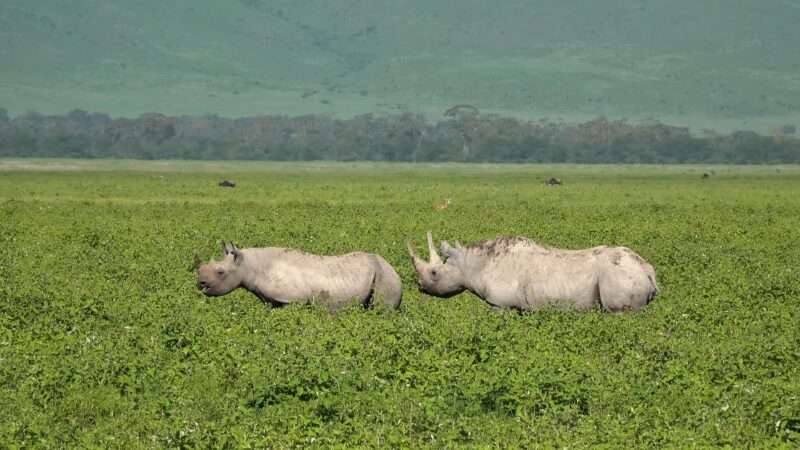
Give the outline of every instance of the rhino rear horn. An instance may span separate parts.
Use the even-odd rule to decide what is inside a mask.
[[[436,251],[433,241],[432,235],[431,231],[427,231],[427,239],[429,250],[429,262],[432,264],[441,264],[441,259]]]

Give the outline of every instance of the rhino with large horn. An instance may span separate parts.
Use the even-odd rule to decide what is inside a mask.
[[[359,252],[336,256],[322,256],[310,254],[296,249],[273,247],[240,249],[232,243],[225,243],[223,247],[223,259],[197,266],[197,286],[205,296],[221,296],[241,287],[253,293],[263,301],[274,306],[281,306],[291,303],[305,303],[316,300],[332,309],[336,309],[352,301],[357,301],[367,308],[377,304],[393,309],[399,307],[402,294],[401,281],[394,268],[379,255]]]
[[[468,290],[496,308],[535,309],[553,304],[569,305],[577,309],[590,309],[598,306],[610,311],[640,310],[654,298],[658,290],[654,268],[633,251],[625,247],[612,247],[602,246],[579,250],[568,250],[544,247],[525,237],[503,237],[466,246],[458,244],[453,247],[445,241],[440,242],[442,257],[436,252],[431,233],[427,232],[429,257],[428,262],[417,255],[409,241],[407,246],[418,276],[420,290],[429,295],[446,298]]]

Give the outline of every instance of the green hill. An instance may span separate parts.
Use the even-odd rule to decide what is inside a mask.
[[[390,1],[358,0],[244,0],[225,2],[202,0],[168,2],[107,0],[103,1],[5,0],[0,6],[0,105],[17,114],[29,110],[60,114],[75,107],[131,117],[151,110],[171,114],[216,113],[227,116],[267,113],[301,114],[320,111],[345,116],[366,112],[422,111],[438,118],[449,105],[471,103],[485,111],[518,116],[581,119],[599,116],[653,119],[696,127],[763,129],[785,123],[800,123],[800,1],[759,2],[739,0],[671,1],[640,0],[590,1],[462,1],[422,0]]]

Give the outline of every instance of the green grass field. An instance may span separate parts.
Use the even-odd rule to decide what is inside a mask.
[[[0,160],[0,447],[200,448],[399,448],[630,447],[685,448],[710,446],[792,448],[800,447],[800,167],[552,166],[214,163]],[[440,239],[468,241],[518,233],[552,246],[577,248],[602,244],[630,246],[656,267],[662,294],[642,313],[618,315],[596,312],[543,311],[534,313],[494,312],[470,293],[446,301],[419,294],[403,242],[411,237],[420,247],[427,229]],[[400,312],[351,309],[332,314],[317,305],[270,309],[244,290],[215,300],[204,297],[195,289],[191,255],[218,256],[223,238],[247,246],[290,246],[327,254],[361,250],[379,253],[396,267],[406,287]],[[548,176],[562,177],[563,187],[547,188],[542,182]],[[215,186],[224,177],[239,182],[234,190]],[[450,208],[437,211],[431,206],[451,197]],[[713,169],[716,174],[704,181],[700,174]]]

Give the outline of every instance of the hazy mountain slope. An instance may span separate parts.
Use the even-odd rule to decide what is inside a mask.
[[[528,116],[592,117],[598,115],[659,118],[696,124],[772,123],[796,118],[800,101],[800,2],[789,1],[691,0],[541,1],[459,1],[427,0],[385,1],[363,0],[242,0],[227,3],[204,0],[166,2],[109,0],[105,1],[5,0],[0,6],[0,105],[16,112],[32,109],[57,113],[76,107],[125,115],[155,110],[173,114],[213,112],[227,114],[330,112],[345,115],[368,111],[419,110],[438,114],[449,105],[468,101],[485,110]]]

